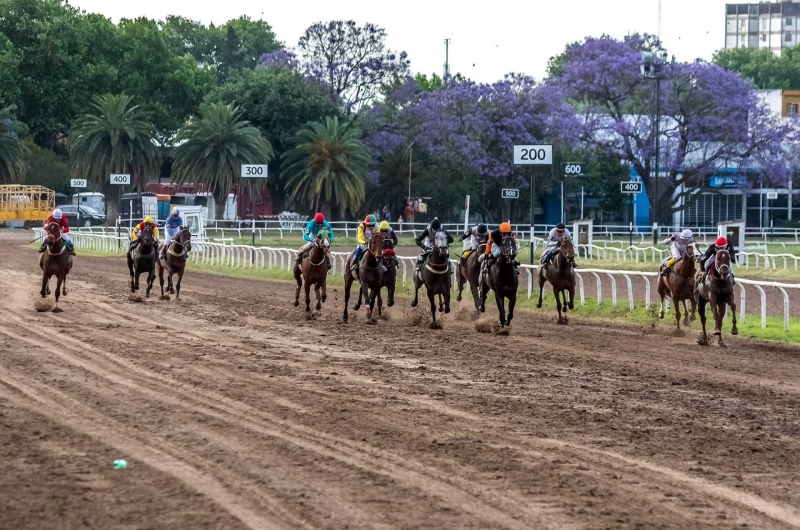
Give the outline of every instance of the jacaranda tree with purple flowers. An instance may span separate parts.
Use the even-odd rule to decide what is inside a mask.
[[[306,74],[319,78],[343,104],[347,115],[357,114],[365,104],[372,102],[379,96],[381,88],[396,79],[408,76],[409,70],[409,63],[406,52],[395,53],[386,47],[386,33],[384,29],[370,23],[359,26],[353,21],[336,20],[325,23],[321,22],[311,25],[300,38],[297,49],[301,68]]]
[[[651,204],[658,203],[658,210],[652,213],[652,222],[664,221],[668,215],[682,209],[710,175],[728,167],[749,178],[778,183],[784,182],[789,173],[785,150],[795,136],[793,127],[770,113],[767,106],[755,94],[750,84],[737,74],[703,61],[663,64],[661,74],[660,131],[658,198],[655,202],[655,81],[642,76],[642,50],[658,51],[659,43],[654,37],[635,35],[620,41],[608,37],[588,38],[566,50],[548,84],[558,87],[577,111],[581,121],[581,142],[604,155],[627,161],[644,180]]]

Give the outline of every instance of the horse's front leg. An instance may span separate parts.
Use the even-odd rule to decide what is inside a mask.
[[[55,292],[55,307],[53,308],[53,312],[58,312],[62,311],[58,308],[59,297],[60,299],[61,289],[63,280],[63,276],[57,275],[57,282]]]
[[[503,296],[500,293],[496,292],[495,293],[496,304],[499,312],[499,319],[501,327],[505,327],[506,322],[505,321],[505,301]]]
[[[562,315],[562,309],[561,296],[559,290],[553,285],[553,293],[556,301],[558,316],[558,324],[566,324],[566,317]]]
[[[372,317],[372,312],[374,299],[370,296],[369,288],[366,282],[362,282],[361,286],[361,290],[364,300],[366,308],[366,316],[365,323],[371,325],[375,323]]]
[[[164,284],[164,269],[159,263],[158,270],[158,274],[159,282],[161,293],[161,300],[169,299],[167,298],[169,297],[165,295]]]
[[[718,346],[723,348],[727,347],[722,338],[722,327],[724,315],[727,308],[725,300],[721,300],[716,302],[715,325],[715,333],[718,337]]]
[[[728,300],[728,305],[729,305],[732,318],[732,327],[731,334],[735,336],[738,335],[737,319],[736,314],[736,307],[735,299],[733,294],[731,294]]]
[[[430,304],[430,308],[433,322],[437,321],[436,320],[436,296],[431,289],[427,289],[427,293],[429,300]]]
[[[458,290],[457,295],[456,299],[458,303],[462,301],[462,292],[466,281],[465,274],[463,267],[459,265],[457,278]]]
[[[417,273],[415,272],[414,271],[413,282],[415,289],[415,294],[414,299],[411,304],[411,307],[417,307],[418,303],[418,292],[421,285],[421,284],[417,279]]]
[[[181,283],[184,272],[182,269],[178,274],[177,282],[175,287],[176,295],[175,294],[177,301],[179,299],[181,287]]]
[[[708,345],[708,338],[706,330],[706,300],[700,296],[698,302],[698,312],[700,317],[701,325],[702,329],[700,338],[698,340],[698,344],[706,346]]]
[[[168,289],[170,294],[175,294],[175,290],[173,282],[173,276],[176,272],[172,269],[169,269],[167,274],[168,284]]]
[[[568,289],[567,291],[569,296],[569,302],[568,306],[570,310],[574,310],[574,300],[575,288],[573,283]]]
[[[539,279],[539,286],[540,290],[539,297],[537,304],[537,308],[541,308],[542,307],[543,295],[544,284],[545,282],[541,279]]]
[[[676,326],[675,336],[682,336],[681,323],[681,312],[680,310],[681,304],[680,300],[674,303],[674,310],[676,322]],[[685,306],[684,309],[685,311]]]
[[[514,310],[516,302],[516,289],[508,297],[508,314],[506,324],[506,326],[510,326],[514,315]]]
[[[317,283],[314,287],[316,299],[317,301],[315,307],[317,311],[321,310],[322,304],[322,299],[320,289],[321,289],[320,284],[321,283]]]
[[[42,282],[42,288],[41,286],[40,294],[42,298],[46,298],[48,293],[48,290],[49,276],[46,271],[43,271]]]
[[[448,284],[448,288],[445,292],[443,296],[444,296],[444,312],[445,314],[449,314],[451,309],[450,307],[451,295],[450,291],[450,287]]]
[[[349,270],[350,262],[349,264],[349,260],[346,264],[345,281],[345,285],[344,289],[345,293],[344,303],[343,318],[343,322],[347,322],[349,317],[348,310],[349,305],[350,293],[353,281],[351,273]]]
[[[683,322],[684,326],[688,327],[689,323],[689,309],[688,309],[686,300],[684,299],[682,302],[684,313],[684,320]]]
[[[156,276],[155,272],[152,268],[148,273],[147,279],[146,298],[149,298],[152,287]]]
[[[310,312],[310,293],[311,285],[309,281],[306,281],[304,287],[304,292],[305,310],[306,312]]]
[[[325,277],[322,281],[321,284],[321,303],[325,303],[327,299],[327,273]]]

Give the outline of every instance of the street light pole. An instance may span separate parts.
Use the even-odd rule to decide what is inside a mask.
[[[654,191],[654,209],[653,222],[658,224],[659,220],[658,216],[659,212],[658,206],[659,202],[658,187],[658,181],[660,169],[660,94],[661,76],[657,74],[656,81],[656,115],[655,150],[655,168]]]

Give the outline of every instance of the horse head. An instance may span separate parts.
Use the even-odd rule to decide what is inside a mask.
[[[46,230],[47,234],[45,238],[45,242],[49,245],[52,245],[58,241],[62,238],[61,232],[61,228],[59,224],[55,222],[51,222],[47,224]]]
[[[384,240],[383,235],[376,231],[377,232],[373,232],[368,243],[369,252],[373,255],[376,259],[381,257],[383,253],[384,247]]]
[[[447,239],[447,234],[443,230],[439,230],[434,237],[434,252],[439,256],[446,256],[449,252],[449,247]]]
[[[574,257],[574,245],[570,239],[564,239],[561,243],[559,251],[563,256],[569,260],[572,260]]]
[[[152,245],[154,240],[153,233],[153,225],[145,225],[142,231],[140,237],[143,243],[147,245]]]
[[[180,245],[183,246],[186,251],[191,251],[191,233],[188,227],[182,227],[178,235],[174,240]]]
[[[731,256],[727,249],[722,249],[717,251],[715,256],[714,267],[716,271],[721,279],[726,279],[731,271]]]
[[[315,240],[315,245],[321,248],[327,252],[330,247],[330,231],[326,228],[322,228],[318,233]]]
[[[516,259],[517,253],[517,243],[515,238],[511,235],[507,235],[502,238],[501,250],[502,254],[507,260],[512,262]]]

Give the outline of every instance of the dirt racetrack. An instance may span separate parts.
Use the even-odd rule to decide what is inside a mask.
[[[402,299],[376,327],[362,325],[363,311],[342,325],[340,294],[333,290],[319,317],[309,319],[292,305],[292,285],[244,280],[187,271],[181,301],[130,303],[123,259],[77,257],[60,314],[35,312],[38,284],[36,251],[25,245],[25,235],[0,234],[0,528],[67,528],[254,528],[517,528],[800,528],[800,349],[729,337],[729,350],[695,346],[695,332],[683,339],[640,327],[613,327],[574,319],[569,328],[558,327],[538,313],[518,313],[509,337],[477,334],[465,309],[446,316],[443,330],[429,330]],[[112,470],[113,460],[127,458],[128,470]]]

